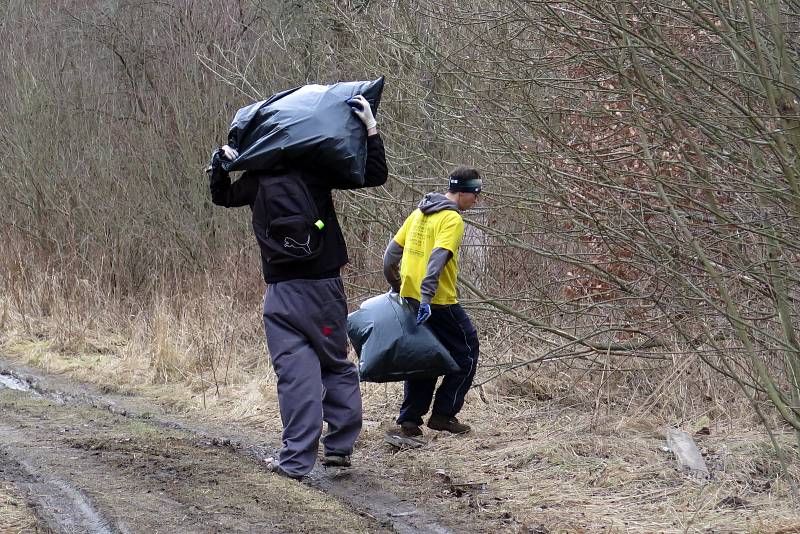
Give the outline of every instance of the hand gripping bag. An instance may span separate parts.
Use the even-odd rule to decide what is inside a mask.
[[[324,170],[332,180],[356,186],[363,185],[367,152],[366,141],[366,129],[346,101],[361,93],[371,105],[373,115],[377,115],[384,83],[382,77],[372,81],[341,82],[331,85],[305,85],[276,94],[267,100],[254,103],[238,110],[231,124],[227,144],[240,153],[234,161],[222,163],[226,171],[269,170],[279,163],[301,162]]]
[[[425,325],[416,326],[416,314],[411,306],[396,293],[387,293],[369,299],[362,303],[360,309],[348,314],[348,335],[360,359],[358,368],[361,381],[370,382],[384,382],[401,381],[409,379],[430,378],[459,371],[459,368],[447,350]]]

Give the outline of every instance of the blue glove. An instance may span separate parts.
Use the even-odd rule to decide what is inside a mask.
[[[421,325],[429,319],[431,315],[431,309],[430,304],[426,303],[421,303],[418,311],[416,324]]]

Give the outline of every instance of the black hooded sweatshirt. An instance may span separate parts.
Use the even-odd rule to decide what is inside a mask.
[[[326,222],[321,243],[322,251],[314,260],[290,265],[274,265],[267,261],[265,250],[261,251],[264,280],[269,284],[294,279],[321,279],[339,276],[341,267],[348,263],[346,244],[335,212],[332,194],[332,189],[351,189],[380,186],[386,182],[388,174],[383,143],[379,133],[367,137],[367,155],[364,184],[360,186],[337,182],[325,176],[320,171],[298,170],[316,206],[320,218]],[[282,172],[278,169],[268,172],[249,171],[244,173],[240,179],[232,184],[228,174],[224,172],[211,172],[210,187],[212,202],[217,205],[227,207],[238,207],[249,205],[252,211],[258,191],[260,178]]]

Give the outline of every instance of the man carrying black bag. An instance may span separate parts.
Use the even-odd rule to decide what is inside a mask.
[[[347,358],[347,304],[339,269],[348,262],[346,246],[334,209],[331,190],[379,186],[385,183],[388,175],[383,144],[369,103],[360,95],[349,102],[367,129],[367,155],[364,185],[336,181],[319,170],[312,171],[297,164],[279,166],[268,171],[248,171],[233,184],[222,166],[223,161],[233,159],[237,154],[226,145],[213,153],[210,171],[210,189],[213,203],[225,207],[251,206],[253,214],[253,228],[260,246],[263,273],[266,284],[263,317],[269,351],[278,380],[278,398],[283,427],[282,446],[278,459],[268,463],[269,470],[280,475],[298,479],[310,472],[316,459],[323,421],[328,422],[328,432],[322,439],[324,450],[323,465],[349,467],[353,445],[362,427],[362,409],[357,370]]]
[[[429,193],[424,197],[388,245],[384,257],[384,275],[394,291],[399,292],[417,311],[417,324],[426,324],[448,351],[460,368],[458,372],[445,375],[437,391],[437,378],[407,380],[404,384],[404,398],[397,421],[400,426],[400,434],[407,437],[422,436],[421,426],[433,400],[432,414],[426,424],[431,429],[459,434],[468,432],[470,427],[458,421],[456,416],[461,409],[476,372],[479,352],[477,333],[468,316],[458,302],[456,292],[458,251],[464,232],[464,221],[459,213],[475,205],[483,183],[478,171],[469,167],[458,167],[450,173],[448,190],[445,194]]]

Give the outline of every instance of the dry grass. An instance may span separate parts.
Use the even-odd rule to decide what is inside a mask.
[[[429,445],[422,449],[395,454],[373,453],[374,460],[401,474],[409,485],[416,480],[430,480],[435,486],[436,470],[445,470],[453,481],[486,483],[488,490],[470,495],[449,495],[455,501],[467,501],[466,507],[495,518],[520,531],[589,531],[664,532],[703,531],[726,532],[772,532],[787,526],[800,526],[800,518],[774,453],[764,432],[749,421],[712,421],[709,435],[695,436],[715,478],[703,486],[677,470],[673,456],[660,448],[665,446],[662,422],[653,417],[632,418],[617,414],[600,417],[576,407],[566,407],[555,401],[533,402],[487,390],[484,403],[477,395],[471,395],[461,418],[473,425],[475,433],[460,438],[428,431]],[[381,421],[380,427],[365,430],[365,440],[373,447],[387,427],[387,395],[390,399],[388,416],[400,405],[401,389],[391,384],[386,393],[369,386],[365,394],[366,417]],[[780,437],[787,447],[792,448],[792,436],[788,432]],[[800,475],[797,460],[790,470],[796,481]]]
[[[395,452],[382,442],[384,432],[392,426],[402,393],[401,384],[362,384],[366,422],[357,453],[359,462],[392,479],[415,499],[452,509],[454,513],[491,519],[510,532],[701,532],[789,532],[800,527],[800,519],[785,476],[764,431],[746,407],[731,401],[723,387],[704,397],[709,377],[701,373],[623,374],[611,379],[552,366],[524,367],[471,393],[461,417],[476,430],[462,438],[428,431],[429,444],[420,450]],[[143,393],[179,411],[204,410],[204,417],[227,418],[265,430],[280,432],[274,377],[261,339],[259,308],[243,309],[225,300],[199,294],[178,304],[156,299],[151,308],[127,317],[108,309],[102,314],[106,319],[80,329],[80,336],[65,336],[63,326],[53,315],[23,318],[6,298],[0,306],[5,326],[0,337],[3,351],[50,372],[63,373],[116,390]],[[667,424],[693,431],[707,426],[709,433],[695,436],[712,471],[714,480],[703,486],[679,472],[670,453],[662,451]],[[484,362],[495,363],[508,356],[508,347],[497,347],[503,336],[483,341]],[[800,458],[788,431],[778,437],[793,457],[790,475],[800,481]],[[453,482],[484,482],[485,490],[455,491],[436,474],[442,469]],[[697,395],[691,403],[679,398],[683,395]],[[696,362],[687,362],[680,369],[694,368]]]
[[[6,481],[0,480],[0,532],[6,533],[25,534],[31,534],[45,531],[37,526],[38,522],[35,516],[33,509],[26,505],[25,501],[15,486],[11,483]]]

